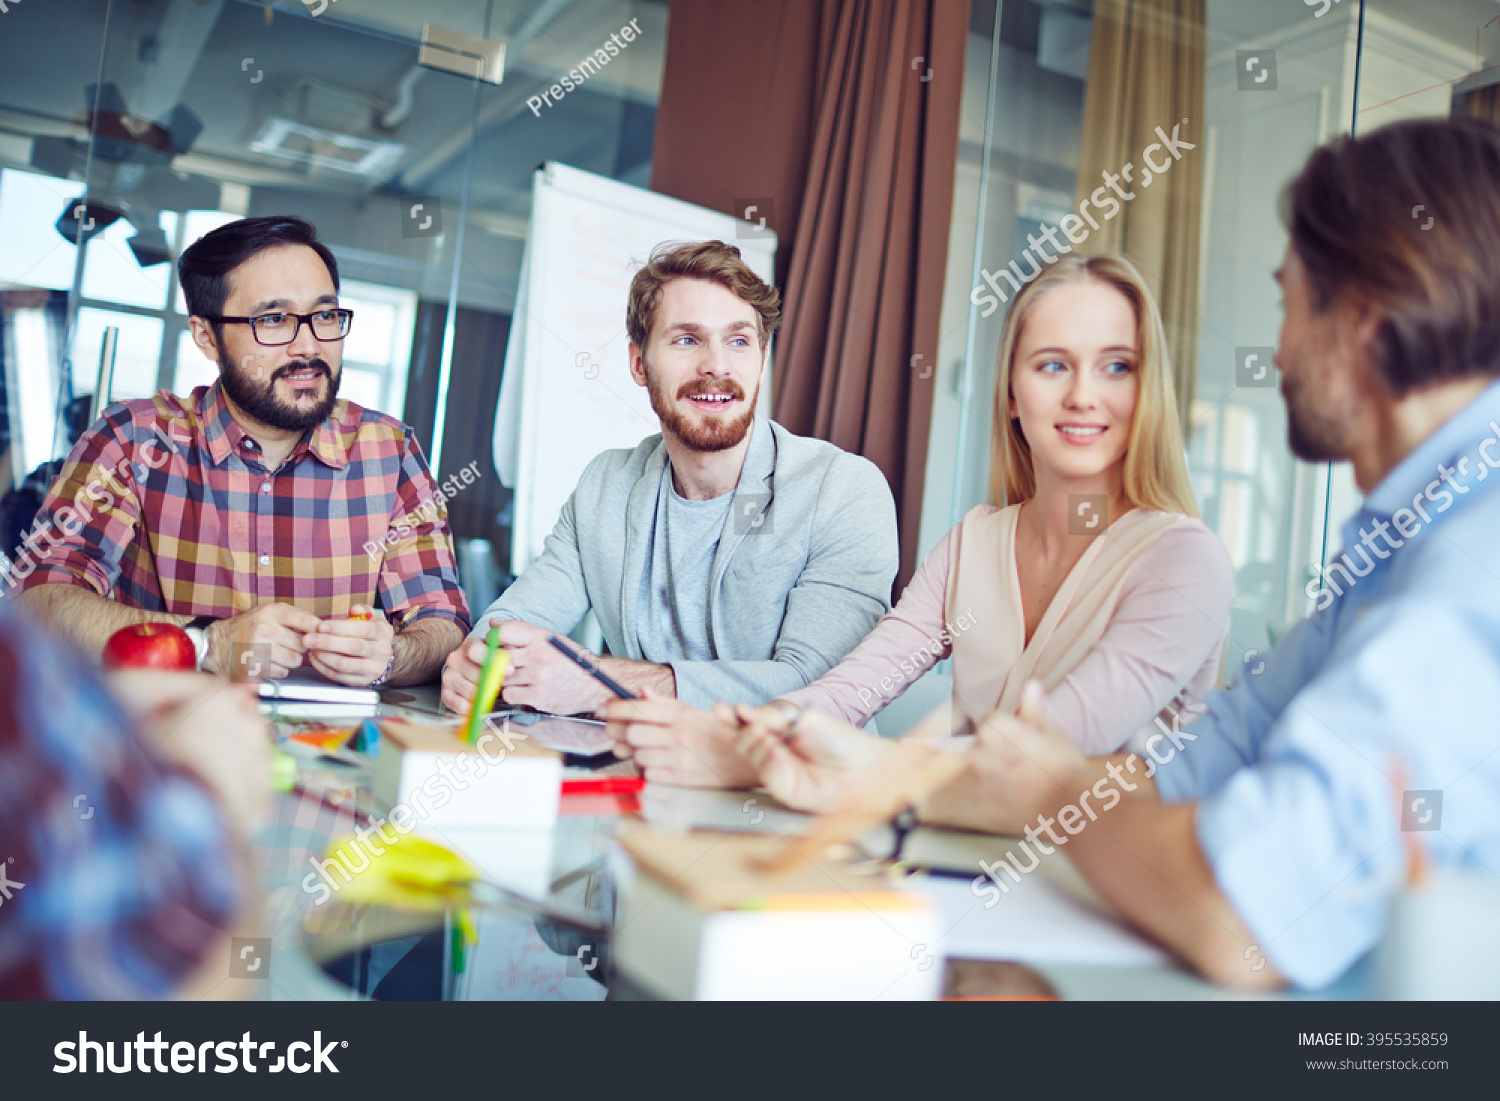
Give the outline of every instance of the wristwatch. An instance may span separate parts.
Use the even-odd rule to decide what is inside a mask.
[[[204,615],[200,615],[191,620],[183,629],[194,643],[198,670],[202,671],[208,652],[209,645],[206,633],[208,627],[219,621],[219,617]]]

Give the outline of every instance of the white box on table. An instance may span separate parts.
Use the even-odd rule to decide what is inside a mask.
[[[380,722],[381,738],[373,773],[373,790],[378,805],[384,814],[403,804],[413,813],[423,833],[446,827],[551,830],[557,822],[563,769],[561,754],[532,745],[524,730],[503,724],[488,728],[475,745],[464,743],[459,736],[459,727],[420,724],[401,719],[385,719]]]

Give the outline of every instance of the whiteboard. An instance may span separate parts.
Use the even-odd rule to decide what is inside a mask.
[[[630,377],[625,316],[630,279],[659,243],[721,239],[739,247],[747,265],[768,283],[774,282],[775,233],[721,213],[550,161],[534,173],[532,211],[495,421],[494,461],[503,483],[513,489],[511,570],[518,575],[535,559],[587,464],[604,449],[631,448],[660,429],[646,391]],[[769,410],[769,372],[757,403],[760,410]]]

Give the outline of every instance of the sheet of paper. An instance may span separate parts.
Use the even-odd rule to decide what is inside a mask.
[[[506,727],[546,749],[583,756],[590,756],[609,751],[614,743],[605,733],[605,724],[599,720],[545,714],[502,706],[490,714],[488,725],[498,730]],[[461,728],[467,724],[466,717],[450,715],[431,725]]]
[[[594,721],[560,717],[546,717],[522,728],[529,737],[545,748],[560,752],[571,753],[583,756],[590,756],[610,751],[614,742],[605,732],[604,724]]]
[[[1171,961],[1165,952],[1118,921],[1081,902],[1037,871],[1025,876],[1016,884],[1002,872],[1001,877],[1009,892],[995,897],[999,890],[987,877],[976,887],[971,880],[929,876],[921,886],[938,904],[946,933],[938,946],[946,957],[1105,966],[1162,966]]]
[[[689,788],[649,783],[640,796],[641,815],[651,825],[670,830],[712,830],[761,833],[800,834],[806,831],[810,820],[807,815],[785,808],[765,792],[739,790],[735,791]]]

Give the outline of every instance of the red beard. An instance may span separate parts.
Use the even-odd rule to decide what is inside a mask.
[[[645,363],[651,406],[661,420],[663,430],[675,434],[690,450],[708,452],[728,450],[740,444],[749,432],[754,418],[758,388],[750,398],[743,413],[733,418],[711,414],[700,422],[689,413],[682,410],[668,396],[650,369]],[[699,379],[685,384],[677,390],[676,399],[683,400],[695,394],[706,392],[728,393],[736,399],[744,399],[744,389],[732,379],[724,379],[711,385]]]

